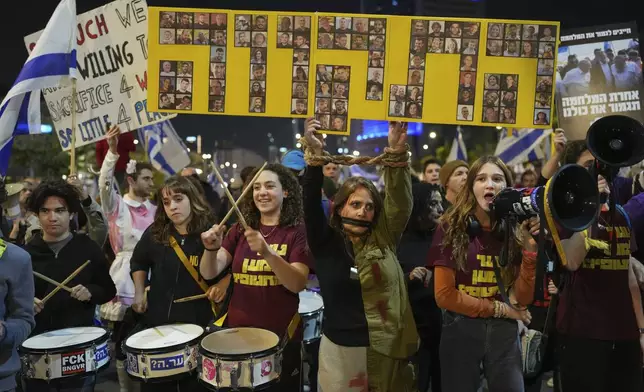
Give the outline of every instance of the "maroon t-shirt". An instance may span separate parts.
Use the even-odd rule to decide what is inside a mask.
[[[633,308],[629,284],[629,262],[632,249],[631,234],[625,219],[619,211],[615,211],[615,230],[617,234],[616,254],[612,254],[612,237],[611,212],[604,212],[600,214],[598,231],[591,233],[592,238],[608,242],[610,248],[606,252],[592,247],[583,263],[577,271],[571,272],[570,281],[562,291],[557,310],[557,329],[560,333],[578,337],[605,340],[635,340],[639,338],[638,328]]]
[[[503,244],[495,238],[490,231],[483,230],[481,234],[470,241],[468,251],[465,271],[457,268],[456,263],[452,256],[452,247],[449,245],[442,249],[444,233],[443,227],[439,226],[435,231],[428,257],[428,267],[441,266],[456,270],[456,285],[457,289],[473,297],[495,299],[502,301],[492,263],[497,260]]]
[[[234,284],[232,297],[229,305],[226,323],[228,327],[251,327],[260,328],[272,331],[282,338],[293,316],[298,312],[299,302],[299,295],[288,290],[281,284],[268,263],[259,256],[256,252],[252,252],[244,236],[240,224],[235,224],[227,234],[222,245],[233,257],[232,268]],[[289,227],[261,226],[259,231],[265,235],[265,239],[269,246],[273,247],[284,260],[290,263],[298,262],[310,266],[310,253],[307,242],[305,229],[303,225]],[[301,331],[293,338],[298,339]]]

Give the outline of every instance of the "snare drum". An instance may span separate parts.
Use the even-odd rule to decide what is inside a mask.
[[[110,358],[108,344],[109,334],[106,329],[99,327],[75,327],[51,331],[31,337],[24,342],[19,349],[22,365],[22,375],[27,379],[33,379],[49,381],[66,378],[77,377],[81,378],[109,366]]]
[[[187,376],[198,367],[198,344],[205,330],[201,327],[193,324],[172,324],[146,329],[134,334],[126,339],[123,345],[123,350],[127,357],[127,371],[129,375],[136,379],[147,382],[165,382]]]
[[[281,371],[281,353],[278,336],[270,331],[254,328],[232,328],[218,331],[207,336],[201,341],[202,371],[200,377],[201,381],[210,389],[217,390],[221,388],[245,388],[262,390],[278,382]]]
[[[321,338],[324,305],[322,297],[318,294],[311,291],[306,290],[299,293],[299,305],[298,312],[302,319],[304,328],[303,337],[303,343],[308,344]]]

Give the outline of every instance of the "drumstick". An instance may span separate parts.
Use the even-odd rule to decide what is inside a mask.
[[[227,187],[224,187],[224,190],[229,200],[232,204],[234,209],[238,216],[240,222],[245,230],[248,230],[249,228],[247,224],[243,215],[239,209],[234,198]],[[222,185],[225,181],[223,179],[223,178],[216,167],[213,167],[215,175]]]
[[[54,285],[59,286],[64,290],[71,293],[72,289],[46,276],[35,271],[33,271],[33,274],[37,277],[45,281]]]
[[[253,178],[247,185],[238,199],[233,205],[238,206],[241,201],[248,192],[248,191],[252,189],[254,183],[262,172],[268,163],[269,162],[265,162],[263,165],[257,172]],[[231,208],[227,214],[221,221],[218,225],[224,225],[226,221],[230,218],[235,210],[234,208]]]
[[[202,294],[186,297],[181,298],[174,300],[174,303],[182,303],[191,301],[196,300],[207,298],[207,294],[205,293],[203,294]]]
[[[92,261],[88,259],[85,263],[78,268],[62,282],[51,292],[41,301],[43,304],[47,301],[61,289],[63,285],[65,285],[71,281],[77,275]]]

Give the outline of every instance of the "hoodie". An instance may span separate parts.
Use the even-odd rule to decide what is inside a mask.
[[[31,255],[33,270],[38,272],[58,282],[62,282],[78,268],[88,260],[92,261],[78,275],[66,285],[71,288],[77,285],[84,285],[91,294],[91,299],[85,303],[72,298],[66,290],[59,290],[51,299],[47,301],[42,311],[36,315],[36,327],[33,332],[33,336],[51,330],[83,326],[93,326],[96,306],[110,301],[116,294],[116,288],[109,274],[108,263],[100,247],[85,234],[70,234],[71,238],[62,241],[67,241],[57,253],[53,251],[49,244],[43,240],[42,234],[38,233],[24,248]],[[55,286],[38,278],[34,277],[35,289],[35,297],[41,299],[53,290]]]

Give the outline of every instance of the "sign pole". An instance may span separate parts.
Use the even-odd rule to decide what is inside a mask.
[[[70,159],[70,175],[76,175],[76,86],[76,79],[72,79],[72,93],[71,112],[72,124],[71,128],[72,132],[71,138]]]

